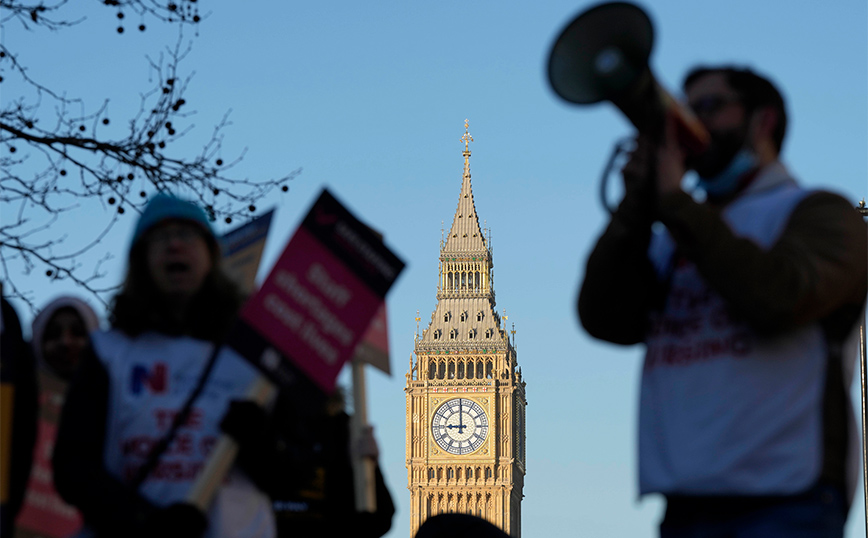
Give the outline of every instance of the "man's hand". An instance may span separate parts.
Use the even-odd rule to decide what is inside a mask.
[[[667,114],[663,143],[657,150],[657,185],[658,197],[681,189],[682,180],[686,170],[685,163],[687,155],[686,151],[679,143],[677,139],[675,122],[671,116]]]
[[[686,170],[685,164],[686,152],[677,141],[676,134],[676,127],[673,119],[667,116],[662,143],[655,141],[652,137],[640,133],[628,160],[622,169],[625,191],[628,195],[632,194],[647,195],[656,194],[658,197],[681,189],[681,182]],[[656,173],[656,179],[652,173],[652,165]]]

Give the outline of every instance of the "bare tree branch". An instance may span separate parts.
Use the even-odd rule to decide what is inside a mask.
[[[178,41],[155,57],[146,60],[154,86],[139,95],[140,106],[124,124],[110,119],[108,99],[90,110],[84,100],[54,90],[34,79],[20,55],[0,44],[0,65],[4,86],[10,76],[24,89],[19,96],[7,96],[0,110],[0,273],[4,295],[23,299],[32,305],[33,293],[15,284],[16,271],[25,275],[42,270],[49,279],[67,279],[104,301],[113,287],[100,284],[103,265],[112,255],[102,255],[96,263],[81,261],[99,256],[100,244],[126,211],[140,211],[151,193],[168,190],[181,193],[203,205],[211,218],[227,222],[252,215],[258,202],[276,190],[287,192],[289,182],[300,173],[300,168],[277,177],[260,180],[234,177],[230,171],[244,157],[245,149],[229,160],[223,157],[223,131],[230,125],[228,111],[215,127],[197,153],[190,155],[188,144],[178,143],[195,128],[190,119],[194,114],[184,96],[193,75],[181,76],[178,68],[190,51],[191,42],[184,37],[183,27],[201,22],[197,0],[103,0],[101,4],[118,10],[118,19],[124,21],[126,9],[146,18],[179,25]],[[14,20],[30,31],[56,31],[81,23],[83,19],[65,20],[62,11],[69,0],[39,1],[0,0],[4,25]],[[88,239],[55,233],[65,220],[92,206],[95,201],[106,210],[102,230]]]

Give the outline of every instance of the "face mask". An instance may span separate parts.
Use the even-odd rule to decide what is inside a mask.
[[[741,149],[733,158],[725,169],[715,176],[710,178],[700,177],[698,184],[706,193],[710,198],[720,198],[734,193],[739,185],[739,181],[743,175],[757,167],[758,161],[754,153],[746,149]]]

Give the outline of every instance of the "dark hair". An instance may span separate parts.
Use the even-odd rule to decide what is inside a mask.
[[[222,340],[234,321],[242,302],[242,297],[238,288],[220,268],[220,252],[215,240],[208,241],[212,267],[198,292],[192,298],[184,319],[180,320],[172,313],[169,305],[158,292],[148,269],[147,258],[147,238],[136,242],[130,250],[127,275],[121,290],[114,298],[109,318],[112,326],[131,336],[135,336],[149,330],[175,335],[186,335],[214,342]]]
[[[787,117],[785,104],[782,95],[772,82],[748,68],[729,66],[712,67],[708,66],[698,66],[690,71],[687,75],[682,86],[685,91],[698,79],[711,74],[723,74],[728,85],[739,94],[741,100],[748,112],[767,106],[773,108],[777,113],[778,120],[773,131],[772,136],[776,151],[780,153],[787,126]]]

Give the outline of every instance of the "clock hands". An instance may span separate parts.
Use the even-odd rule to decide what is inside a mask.
[[[452,424],[445,426],[449,429],[458,428],[458,433],[463,435],[463,429],[468,427],[468,425],[463,425],[462,399],[459,399],[459,413],[458,411],[459,419],[459,425],[452,425]]]
[[[458,434],[460,435],[464,433],[464,428],[470,427],[470,425],[464,423],[464,413],[463,402],[459,397],[458,402],[458,424],[447,424],[446,428],[451,430],[457,428],[458,428]]]

